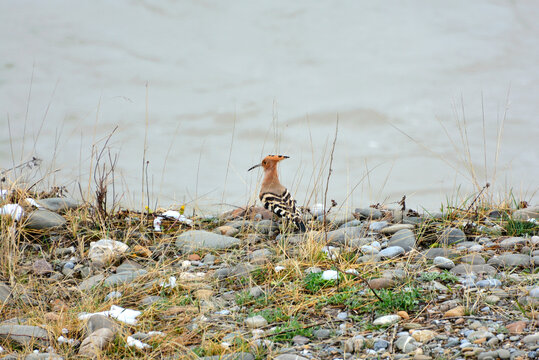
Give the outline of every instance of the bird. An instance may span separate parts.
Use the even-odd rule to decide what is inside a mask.
[[[278,216],[294,223],[297,228],[302,232],[306,232],[306,226],[302,219],[302,215],[296,207],[296,202],[292,197],[287,188],[282,185],[279,180],[277,170],[277,164],[283,160],[289,158],[289,156],[277,155],[268,155],[263,159],[261,163],[255,165],[248,169],[248,172],[260,166],[264,168],[264,177],[259,194],[259,198],[263,203],[265,208],[271,211]]]

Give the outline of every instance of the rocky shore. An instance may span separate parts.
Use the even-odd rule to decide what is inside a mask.
[[[516,209],[497,207],[452,208],[442,213],[420,214],[416,211],[370,207],[327,214],[326,219],[318,210],[304,216],[311,231],[301,234],[288,231],[262,208],[238,209],[215,217],[189,218],[179,211],[163,211],[147,214],[128,211],[99,215],[92,206],[63,198],[40,199],[35,204],[22,201],[10,203],[6,197],[0,205],[2,233],[0,287],[0,359],[143,358],[166,359],[435,359],[539,359],[539,206]]]

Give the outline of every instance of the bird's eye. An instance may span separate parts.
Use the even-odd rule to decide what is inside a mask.
[[[264,160],[262,163],[262,165],[266,165],[266,161]]]

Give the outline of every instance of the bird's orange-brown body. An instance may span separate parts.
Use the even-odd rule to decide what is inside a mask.
[[[298,227],[300,231],[305,231],[306,229],[300,213],[296,207],[296,202],[291,196],[287,189],[280,182],[278,177],[277,168],[278,162],[287,158],[289,156],[275,155],[268,155],[263,159],[261,163],[250,168],[249,171],[257,167],[262,166],[264,169],[264,177],[259,195],[260,200],[263,202],[265,208],[270,210],[277,215],[291,221]]]

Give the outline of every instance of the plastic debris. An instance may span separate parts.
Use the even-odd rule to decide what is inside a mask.
[[[172,276],[170,276],[168,282],[161,282],[160,285],[161,286],[164,288],[174,288],[176,285],[176,277]]]
[[[119,306],[112,305],[110,310],[101,312],[93,313],[82,313],[78,315],[79,320],[84,320],[96,314],[98,314],[114,318],[119,321],[123,322],[130,325],[133,325],[137,323],[136,317],[142,314],[142,312],[135,310],[123,308]]]
[[[16,204],[6,204],[0,208],[0,215],[10,215],[15,221],[19,221],[24,214],[24,210],[23,209],[20,205]]]
[[[89,257],[93,262],[98,262],[104,264],[108,262],[118,256],[124,253],[129,249],[128,245],[118,241],[107,239],[103,239],[96,242],[93,242],[90,244]]]
[[[32,198],[26,198],[25,201],[32,206],[37,207],[35,208],[39,208],[42,206],[40,205]]]
[[[131,336],[128,336],[127,338],[126,345],[130,347],[136,347],[136,348],[141,350],[147,348],[151,348],[151,346],[141,341],[136,339]]]
[[[337,280],[339,275],[338,271],[332,270],[327,270],[322,273],[322,279],[325,280]]]
[[[162,220],[166,218],[178,221],[182,223],[184,223],[188,225],[192,225],[193,221],[192,220],[188,218],[179,211],[172,210],[168,210],[163,213],[155,218],[153,223],[155,232],[156,231],[162,231],[161,226]]]
[[[283,266],[279,266],[281,265],[275,267],[275,272],[279,272],[285,269],[285,267]]]

